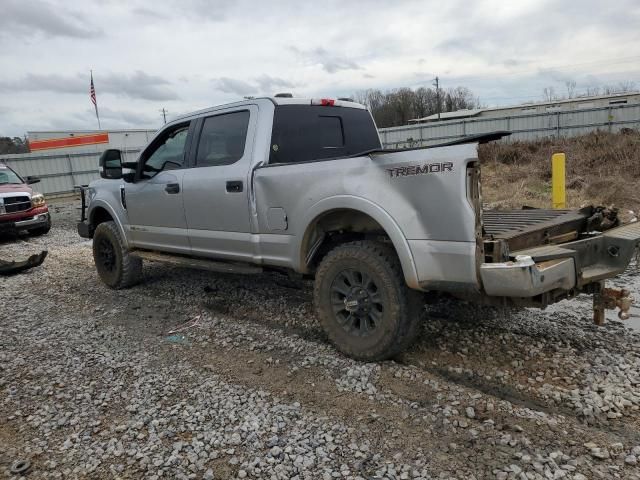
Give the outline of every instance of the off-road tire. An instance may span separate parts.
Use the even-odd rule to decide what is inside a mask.
[[[317,316],[330,340],[342,353],[356,359],[366,361],[379,361],[392,358],[405,350],[416,337],[425,312],[423,298],[419,292],[409,289],[406,285],[399,260],[393,248],[382,243],[371,241],[357,241],[338,246],[329,252],[322,260],[316,273],[314,288],[314,302]],[[366,275],[374,283],[376,299],[380,299],[381,314],[376,312],[380,319],[375,321],[374,329],[365,328],[366,332],[350,331],[340,323],[349,312],[335,312],[334,309],[340,309],[340,293],[335,290],[344,286],[343,280],[350,272],[360,273],[360,281],[364,284]],[[354,324],[361,325],[363,320],[358,320]],[[365,302],[374,301],[374,297],[370,298]]]
[[[122,289],[130,287],[134,285],[140,281],[142,272],[142,260],[130,254],[123,242],[117,225],[112,220],[98,224],[93,237],[93,252],[94,260],[98,274],[102,282],[112,289]]]

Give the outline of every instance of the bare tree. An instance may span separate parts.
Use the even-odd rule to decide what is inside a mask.
[[[567,91],[567,97],[570,99],[574,98],[576,86],[576,81],[574,80],[569,80],[571,81],[566,81],[565,84]]]
[[[549,86],[544,88],[543,92],[543,96],[546,101],[549,102],[553,101],[558,100],[558,96],[556,95],[555,90],[553,86]]]
[[[634,81],[628,81],[630,80],[626,81],[622,81],[618,83],[617,93],[622,93],[637,92],[638,90]]]
[[[426,117],[437,113],[438,109],[436,90],[431,88],[421,87],[415,90],[404,88],[383,92],[379,90],[369,90],[356,92],[353,97],[359,102],[366,105],[372,113],[379,127],[385,127],[403,125],[407,123],[410,119]],[[479,101],[467,87],[457,87],[445,91],[440,89],[441,112],[446,112],[470,108],[475,108],[479,107]]]
[[[600,87],[596,87],[587,87],[586,92],[586,96],[598,96],[601,94]]]

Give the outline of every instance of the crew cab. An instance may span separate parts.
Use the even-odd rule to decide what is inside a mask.
[[[371,360],[390,358],[407,347],[416,334],[424,311],[424,292],[444,293],[479,302],[540,307],[582,293],[594,293],[597,321],[603,321],[603,307],[619,306],[625,316],[631,302],[627,291],[604,290],[604,280],[625,270],[640,240],[640,224],[620,226],[614,211],[590,207],[580,210],[538,210],[482,211],[477,144],[503,137],[504,132],[472,137],[437,147],[383,150],[371,113],[362,105],[343,99],[304,99],[276,97],[253,99],[203,110],[174,120],[161,129],[136,159],[125,158],[123,151],[106,150],[100,160],[101,178],[83,189],[83,217],[77,228],[81,236],[93,239],[93,255],[100,279],[111,288],[126,288],[139,281],[143,259],[224,272],[256,273],[265,270],[278,270],[314,278],[314,301],[318,318],[336,348],[358,359]]]
[[[51,219],[44,196],[40,193],[34,191],[29,185],[40,182],[37,177],[28,177],[24,179],[8,166],[0,163],[0,232],[9,232],[16,233],[20,231],[26,231],[32,235],[40,235],[45,234],[51,229]]]

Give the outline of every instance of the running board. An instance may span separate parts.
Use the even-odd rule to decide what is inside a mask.
[[[190,268],[225,273],[252,274],[258,274],[263,272],[263,268],[246,264],[218,261],[201,258],[182,256],[143,250],[135,250],[130,253],[135,256],[148,261],[159,262],[178,267]]]

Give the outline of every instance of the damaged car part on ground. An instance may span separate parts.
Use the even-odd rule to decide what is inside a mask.
[[[481,303],[543,307],[581,293],[595,293],[606,279],[615,277],[626,268],[640,240],[640,224],[617,226],[616,212],[596,206],[574,211],[524,210],[482,211],[477,144],[505,136],[504,131],[448,145],[383,151],[374,121],[363,105],[329,99],[260,98],[217,107],[181,117],[160,130],[135,161],[125,161],[120,150],[107,150],[100,159],[101,179],[81,189],[86,208],[77,229],[82,237],[93,238],[94,260],[101,280],[113,289],[126,288],[139,282],[143,258],[179,265],[242,272],[266,269],[285,271],[315,279],[314,297],[317,315],[332,342],[345,354],[368,361],[390,358],[403,351],[414,338],[421,320],[424,292],[452,295]]]
[[[45,249],[39,254],[30,255],[26,260],[16,260],[8,261],[0,259],[0,275],[5,276],[16,274],[41,265],[44,261],[48,253]]]

